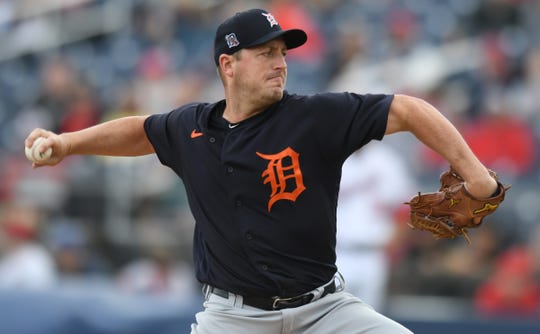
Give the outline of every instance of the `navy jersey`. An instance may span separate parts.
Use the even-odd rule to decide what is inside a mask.
[[[145,123],[145,130],[162,164],[168,166],[183,180],[191,210],[196,222],[193,251],[196,276],[199,281],[242,295],[275,296],[294,296],[313,289],[329,281],[335,273],[336,209],[342,164],[350,154],[373,139],[381,140],[385,132],[392,95],[361,95],[349,93],[327,93],[310,96],[290,95],[285,91],[283,98],[263,112],[245,120],[231,129],[222,117],[226,102],[189,104],[168,113],[150,116]]]

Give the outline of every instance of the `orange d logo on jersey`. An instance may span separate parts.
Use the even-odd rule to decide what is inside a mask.
[[[271,208],[276,201],[281,200],[289,200],[295,202],[298,196],[306,189],[303,182],[303,178],[299,163],[299,154],[289,147],[276,154],[264,154],[256,152],[259,157],[269,161],[266,169],[261,175],[263,179],[263,184],[269,183],[271,187],[271,193],[268,205],[268,211],[270,212]]]

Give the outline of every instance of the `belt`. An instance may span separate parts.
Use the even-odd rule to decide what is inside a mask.
[[[310,303],[327,295],[343,289],[343,282],[341,275],[337,276],[340,285],[336,285],[335,279],[328,283],[318,288],[306,293],[292,297],[281,297],[277,296],[271,297],[247,296],[243,296],[243,304],[257,308],[267,310],[278,310],[288,308],[295,308]],[[224,298],[229,298],[229,293],[228,291],[205,284],[203,288],[206,295],[212,293]]]

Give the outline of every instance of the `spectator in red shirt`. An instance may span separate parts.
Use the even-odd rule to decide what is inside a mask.
[[[520,246],[515,246],[502,253],[496,263],[493,275],[484,283],[478,288],[474,300],[477,311],[482,315],[495,316],[509,316],[534,317],[538,315],[540,311],[540,283],[535,277],[533,259],[531,254],[526,247]]]

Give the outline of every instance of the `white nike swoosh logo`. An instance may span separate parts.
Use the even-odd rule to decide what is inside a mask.
[[[235,123],[237,124],[228,124],[229,128],[232,129],[238,126],[240,123]]]

